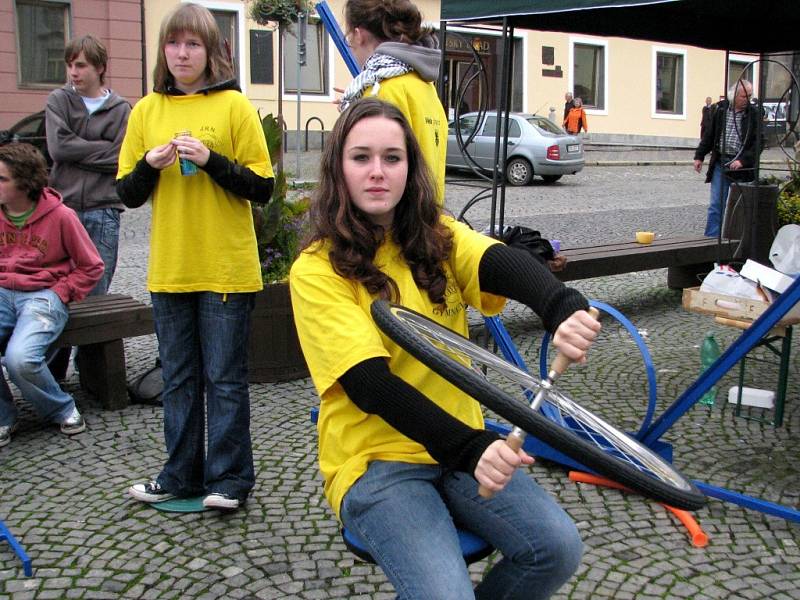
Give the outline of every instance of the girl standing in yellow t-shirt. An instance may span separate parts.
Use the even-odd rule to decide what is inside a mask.
[[[249,424],[250,412],[247,373],[247,347],[254,292],[263,289],[250,202],[266,203],[272,194],[273,174],[261,125],[254,108],[238,89],[215,19],[206,8],[190,3],[178,5],[161,24],[153,91],[134,106],[120,153],[117,189],[126,207],[139,207],[152,195],[152,219],[147,283],[151,296],[163,378],[164,432],[168,458],[156,480],[131,486],[128,493],[137,500],[154,503],[177,497],[203,496],[206,508],[235,510],[245,501],[255,483]]]
[[[574,573],[583,548],[577,531],[567,514],[530,478],[516,468],[534,462],[525,452],[511,450],[497,435],[485,430],[479,404],[402,351],[380,332],[370,316],[370,304],[378,297],[398,302],[458,332],[467,333],[466,305],[491,315],[501,311],[507,296],[532,306],[554,337],[555,346],[573,360],[582,360],[600,325],[585,312],[589,304],[577,291],[567,288],[525,251],[510,248],[442,215],[419,147],[407,121],[395,106],[370,98],[357,101],[340,116],[324,149],[319,183],[312,205],[312,240],[292,267],[290,282],[294,314],[300,341],[321,402],[318,426],[320,464],[328,500],[345,527],[364,544],[403,598],[545,598],[549,597]],[[482,537],[505,555],[474,591],[460,550],[455,523]],[[488,500],[478,494],[479,483],[497,494]]]

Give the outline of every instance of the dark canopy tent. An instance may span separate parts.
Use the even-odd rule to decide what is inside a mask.
[[[708,48],[744,52],[773,52],[797,49],[800,24],[800,1],[796,0],[496,0],[490,2],[481,2],[474,0],[441,0],[441,20],[446,21],[461,21],[498,22],[507,16],[510,25],[520,28],[621,37],[691,45]]]
[[[510,30],[517,28],[639,39],[656,42],[682,44],[720,50],[757,54],[790,52],[800,50],[800,0],[483,0],[441,0],[441,18],[445,26],[477,23],[501,25],[505,42],[502,88],[507,92],[511,63]],[[759,326],[748,329],[734,349],[733,345],[711,369],[716,369],[716,380],[746,354],[797,301],[799,290],[792,286],[793,294],[785,293],[777,302],[770,321],[759,319]],[[644,439],[648,442],[656,441],[713,383],[709,381],[711,368],[659,417]],[[702,491],[710,496],[792,520],[798,520],[797,510],[703,483]],[[494,232],[495,198],[493,193],[491,227]],[[500,109],[509,112],[508,94]],[[501,198],[500,208],[501,226],[503,205]],[[498,140],[495,158],[501,145]],[[498,184],[496,175],[493,188]]]
[[[441,20],[445,26],[478,23],[502,26],[505,47],[499,92],[499,109],[504,112],[510,111],[509,92],[511,67],[510,34],[516,28],[638,39],[657,42],[682,44],[720,50],[757,54],[787,52],[800,49],[800,40],[797,33],[800,28],[800,0],[494,0],[487,2],[472,0],[441,0]],[[505,199],[505,187],[495,174],[492,188],[490,231],[502,230]],[[498,137],[495,156],[499,165],[505,165],[503,137],[498,120]],[[747,243],[753,249],[757,244],[756,223],[752,219],[752,232]],[[500,190],[499,207],[497,195]]]

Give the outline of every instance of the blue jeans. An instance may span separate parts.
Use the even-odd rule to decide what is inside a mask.
[[[722,163],[717,163],[713,171],[711,183],[710,200],[707,216],[707,221],[704,235],[710,237],[719,237],[721,226],[728,197],[731,180],[726,174]]]
[[[5,363],[10,379],[21,391],[24,399],[31,404],[42,418],[57,423],[63,422],[71,413],[75,406],[73,398],[61,389],[46,364],[45,354],[51,344],[63,330],[68,318],[68,310],[56,293],[48,289],[32,292],[13,291],[0,287],[0,346],[4,347]],[[17,419],[18,413],[8,385],[0,370],[0,426],[12,425]]]
[[[108,292],[117,264],[121,210],[114,208],[102,208],[88,211],[77,211],[78,216],[88,233],[105,265],[103,276],[97,283],[89,295],[103,295]]]
[[[463,600],[473,598],[499,600],[522,598],[530,600],[549,598],[568,580],[579,566],[583,545],[573,521],[526,473],[517,470],[506,488],[489,500],[480,497],[476,480],[467,473],[448,471],[437,465],[417,465],[397,462],[375,461],[346,494],[341,506],[341,517],[346,528],[363,542],[395,588],[399,598],[410,600]],[[456,526],[472,531],[493,545],[503,556],[474,590],[457,539]]]
[[[250,431],[250,409],[247,371],[250,319],[254,294],[223,294],[208,292],[187,293],[151,293],[164,385],[162,399],[164,410],[164,432],[168,458],[157,480],[167,491],[182,497],[195,496],[214,492],[226,494],[244,501],[253,487],[255,480]],[[208,416],[207,452],[206,447],[206,412]]]

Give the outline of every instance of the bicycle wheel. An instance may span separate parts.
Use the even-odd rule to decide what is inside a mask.
[[[377,299],[371,306],[372,316],[379,328],[396,343],[435,372],[491,410],[540,440],[591,470],[616,481],[645,496],[674,507],[695,510],[705,505],[706,497],[669,463],[639,441],[614,427],[563,394],[551,389],[544,400],[562,417],[556,422],[529,408],[530,399],[540,390],[540,382],[529,374],[458,334],[409,309]]]

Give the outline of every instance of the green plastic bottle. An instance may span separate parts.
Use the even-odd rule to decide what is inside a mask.
[[[708,332],[701,346],[700,352],[701,364],[702,368],[701,373],[705,371],[718,359],[721,354],[720,348],[713,334]],[[700,398],[699,403],[705,405],[710,406],[714,406],[718,393],[718,388],[715,386],[711,388]]]

